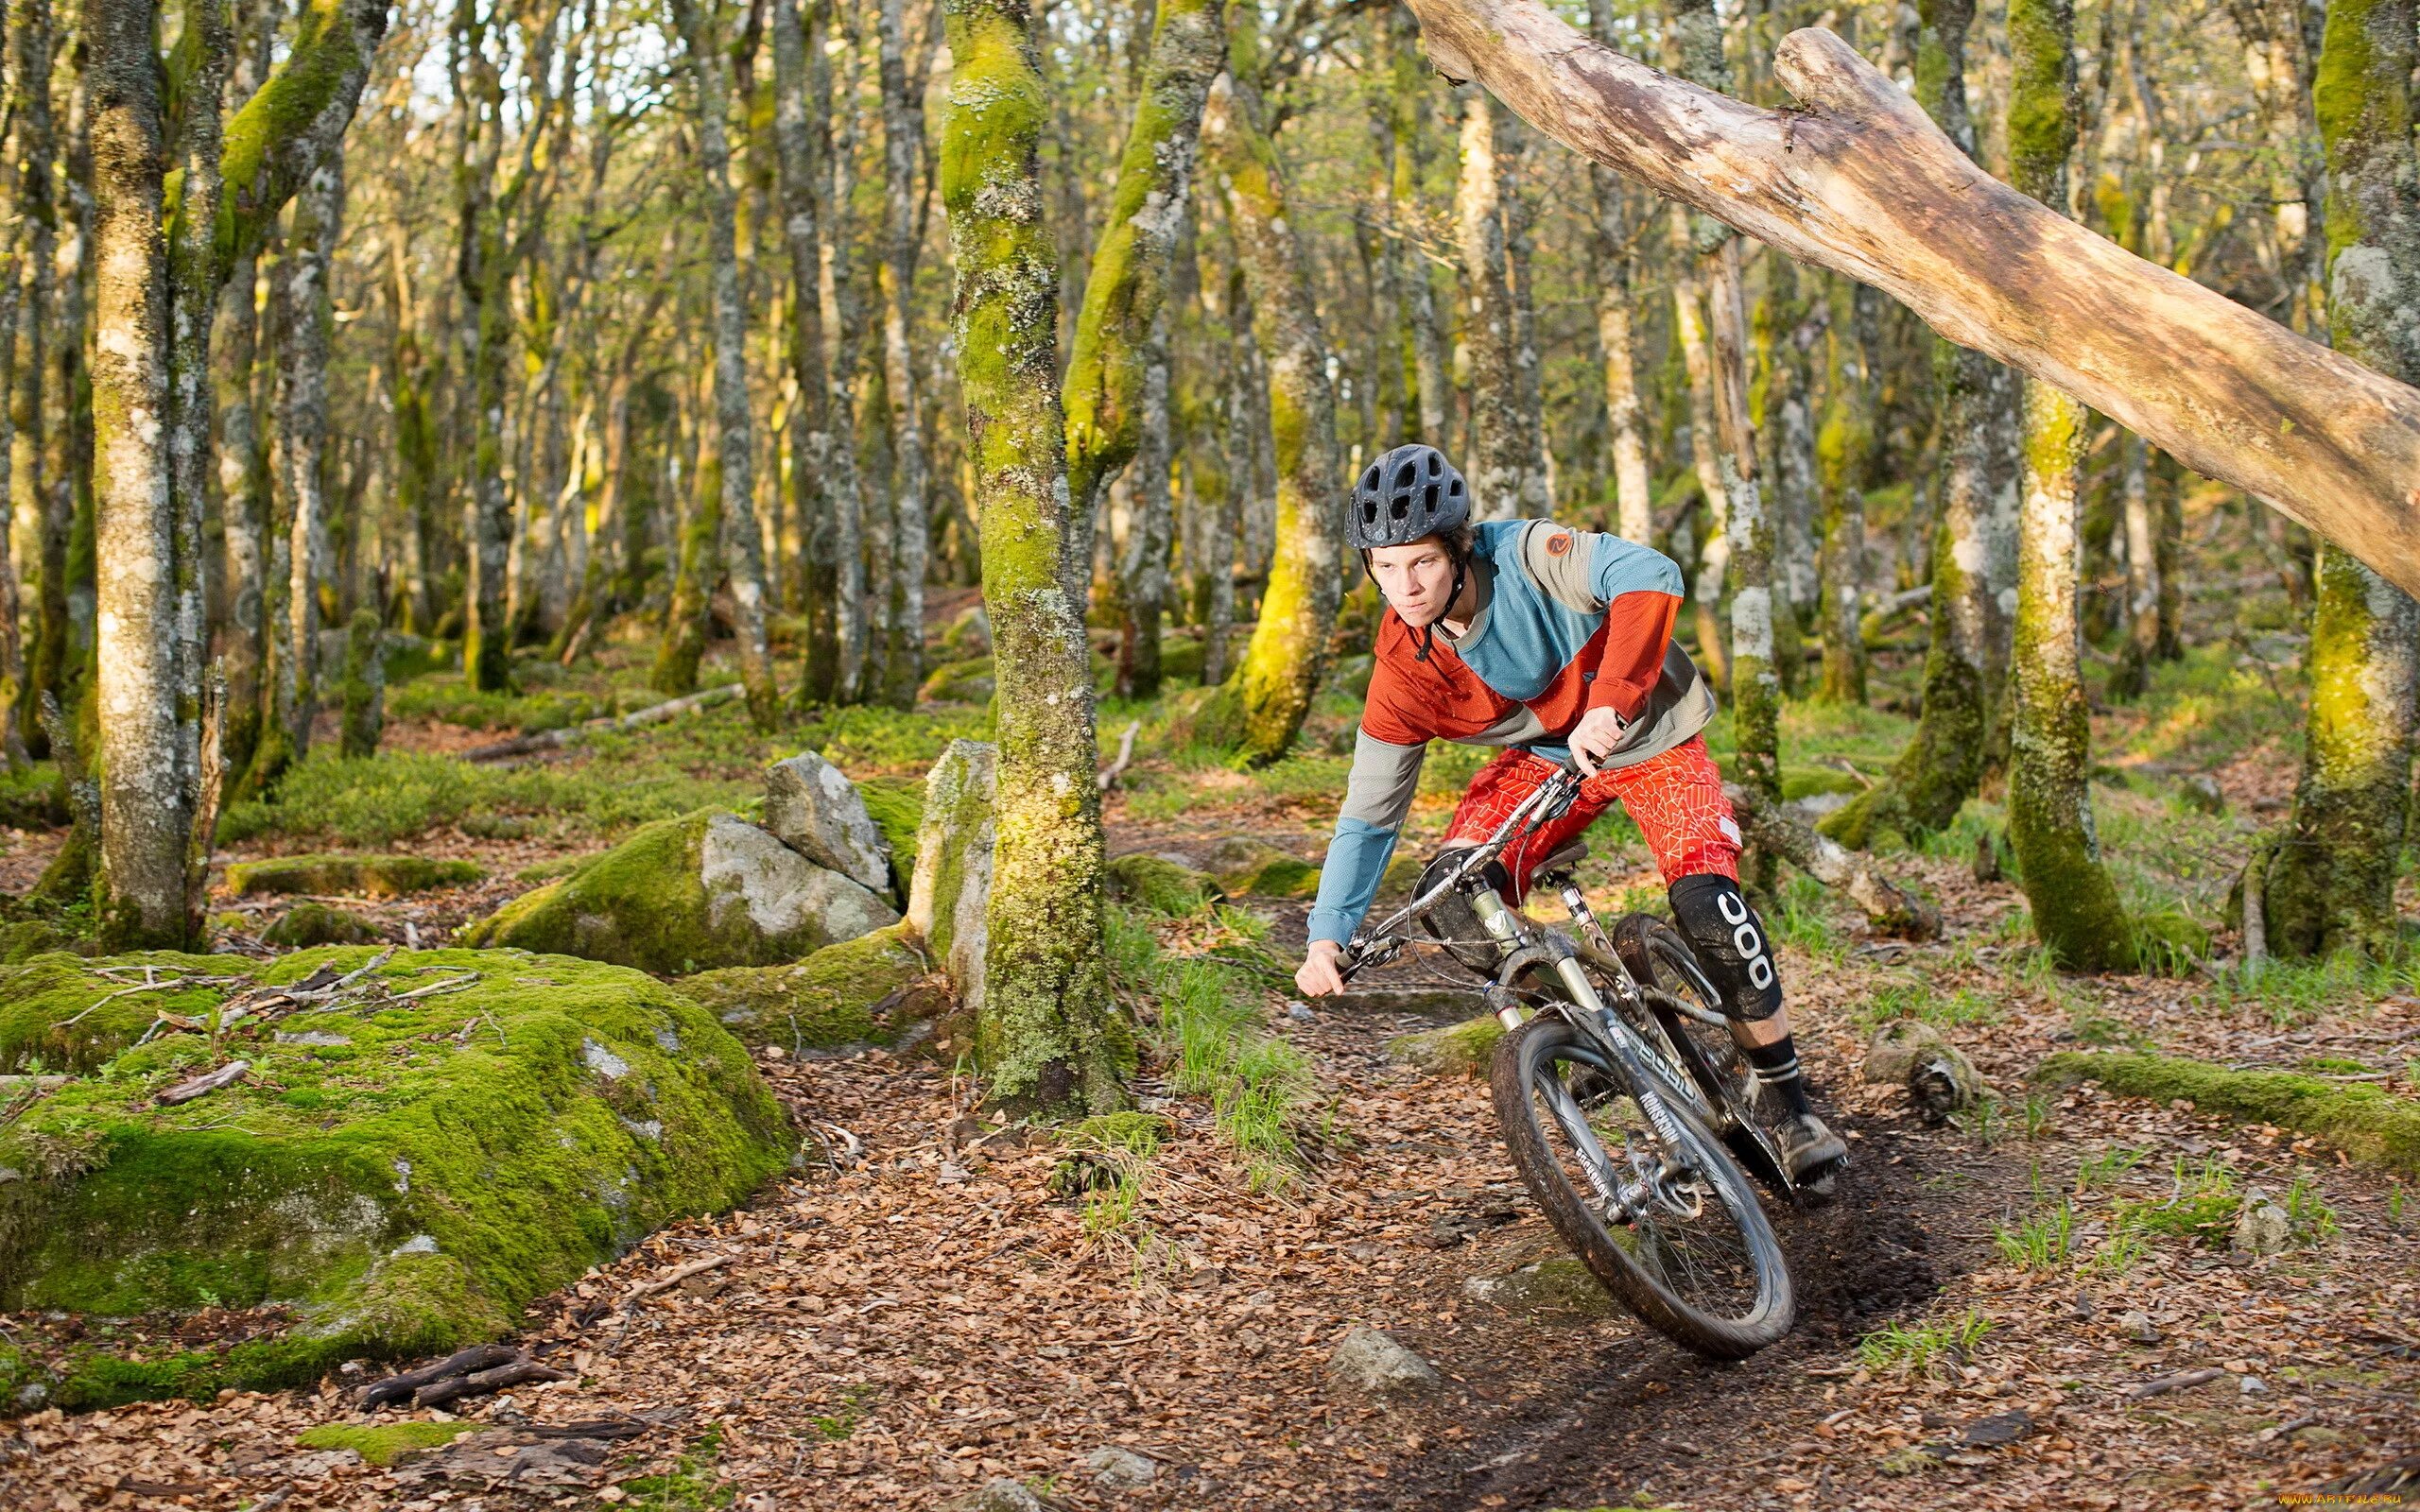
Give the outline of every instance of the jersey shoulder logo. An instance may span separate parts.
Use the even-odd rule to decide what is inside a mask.
[[[1545,549],[1548,555],[1556,557],[1565,556],[1571,550],[1573,539],[1571,532],[1562,529],[1557,529],[1551,532],[1545,543]]]

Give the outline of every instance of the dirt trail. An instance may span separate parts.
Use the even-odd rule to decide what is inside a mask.
[[[1924,1127],[1895,1093],[1853,1083],[1861,956],[1830,966],[1787,959],[1811,1061],[1858,1161],[1836,1207],[1780,1216],[1802,1315],[1792,1336],[1741,1366],[1710,1366],[1640,1327],[1583,1285],[1514,1309],[1469,1290],[1561,1253],[1501,1156],[1482,1083],[1426,1077],[1387,1058],[1385,1040],[1424,1022],[1374,997],[1280,1021],[1316,1062],[1325,1116],[1312,1171],[1289,1191],[1254,1194],[1200,1103],[1167,1103],[1179,1130],[1154,1163],[1133,1231],[1090,1237],[1080,1207],[1048,1188],[1059,1149],[966,1118],[963,1087],[939,1067],[876,1056],[764,1066],[820,1149],[862,1151],[775,1183],[746,1211],[669,1230],[532,1310],[524,1342],[577,1378],[476,1406],[474,1417],[500,1426],[648,1411],[661,1426],[545,1486],[503,1485],[513,1450],[475,1436],[434,1457],[386,1469],[293,1443],[302,1428],[349,1418],[336,1388],[26,1419],[0,1436],[0,1505],[36,1509],[144,1505],[430,1508],[618,1503],[748,1508],[939,1507],[1000,1476],[1027,1482],[1062,1508],[1554,1508],[1628,1502],[1727,1508],[2273,1504],[2275,1492],[2352,1485],[2420,1448],[2420,1271],[2385,1179],[2284,1139],[2080,1089],[2048,1106],[2032,1136]],[[2232,1159],[2242,1181],[2282,1192],[2298,1165],[2312,1171],[2338,1227],[2323,1245],[2264,1259],[2164,1240],[2121,1275],[2012,1270],[1994,1234],[2070,1189],[2083,1159],[2117,1144],[2149,1153],[2111,1189],[2147,1199],[2167,1189],[2171,1160]],[[1327,1376],[1329,1351],[1357,1323],[1382,1327],[1444,1374],[1442,1390],[1394,1404],[1369,1402]],[[1860,1367],[1858,1343],[1881,1327],[1955,1320],[1973,1309],[1992,1325],[1973,1349],[1923,1369]],[[2065,1022],[2019,1016],[1990,1031],[1985,1068],[2014,1093],[2020,1062]],[[1147,1454],[1159,1468],[1148,1487],[1112,1491],[1087,1467],[1108,1446]],[[716,1254],[723,1266],[626,1308],[633,1285]],[[2221,1372],[2207,1383],[2135,1401],[2126,1388],[2201,1366]],[[2108,1210],[2091,1194],[2073,1198],[2083,1257]],[[1300,941],[1299,903],[1274,925],[1280,954]],[[1121,847],[1183,845],[1166,827]]]

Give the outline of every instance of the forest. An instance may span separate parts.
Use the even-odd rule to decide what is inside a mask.
[[[0,1506],[20,1507],[1454,1508],[2261,1505],[2420,1495],[2420,837],[2412,834],[2420,626],[2420,5],[2385,0],[0,0]],[[1649,944],[1692,953],[1658,816],[1616,806],[1512,905],[1485,968],[1422,910],[1495,766],[1481,736],[1416,750],[1344,990],[1298,986],[1345,871],[1379,711],[1418,638],[1347,520],[1404,445],[1451,459],[1480,541],[1620,538],[1677,572],[1669,637],[1712,699],[1701,739],[1754,941],[1768,936],[1806,1089],[1850,1155],[1826,1202],[1765,1171],[1723,1097],[1778,1097],[1741,1012],[1708,986],[1698,1049]],[[1694,1100],[1788,1276],[1777,1335],[1719,1366],[1622,1283],[1688,1280],[1647,1219],[1658,1200],[1702,1223],[1665,1105]],[[1540,1096],[1583,1152],[1561,1177],[1618,1254],[1590,1250],[1514,1134],[1522,1061],[1588,978],[1679,1068],[1668,1097],[1610,1050]],[[1625,1095],[1638,1183],[1599,1178]]]

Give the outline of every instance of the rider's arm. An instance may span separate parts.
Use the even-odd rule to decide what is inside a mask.
[[[1522,561],[1529,574],[1552,598],[1580,612],[1605,614],[1600,651],[1585,704],[1589,709],[1609,708],[1628,722],[1644,711],[1659,679],[1685,588],[1679,566],[1661,552],[1613,535],[1573,531],[1547,521],[1530,527],[1522,542]]]
[[[1370,908],[1416,792],[1426,742],[1405,745],[1388,742],[1373,736],[1365,726],[1358,736],[1345,799],[1322,870],[1316,902],[1308,921],[1309,939],[1347,942]]]

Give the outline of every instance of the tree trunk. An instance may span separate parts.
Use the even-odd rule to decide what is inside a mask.
[[[1856,288],[1844,280],[1831,280],[1826,342],[1824,418],[1817,438],[1817,473],[1822,510],[1822,677],[1818,696],[1825,702],[1862,705],[1867,702],[1866,662],[1860,630],[1862,573],[1865,546],[1863,484],[1872,447],[1872,374],[1855,309]]]
[[[1121,631],[1117,681],[1120,696],[1153,696],[1158,687],[1159,624],[1165,600],[1169,531],[1167,301],[1176,247],[1185,221],[1204,100],[1226,58],[1221,0],[1170,0],[1159,9],[1106,224],[1093,253],[1063,387],[1072,511],[1088,518],[1102,483],[1132,462],[1139,507],[1136,526],[1117,572]],[[1070,595],[1081,602],[1090,563],[1073,558],[1067,564]]]
[[[30,760],[18,722],[18,705],[26,696],[26,670],[20,627],[21,594],[12,548],[13,527],[9,514],[9,476],[13,462],[13,412],[7,397],[13,391],[21,292],[17,253],[12,247],[0,260],[0,769],[14,771]]]
[[[955,0],[946,12],[954,71],[942,188],[958,268],[955,318],[983,546],[984,597],[992,621],[998,683],[999,759],[987,952],[977,1040],[992,1102],[1052,1116],[1106,1110],[1123,1101],[1122,1080],[1133,1062],[1132,1032],[1111,997],[1101,934],[1105,868],[1089,651],[1066,580],[1065,425],[1056,371],[1057,266],[1043,208],[1037,145],[1050,119],[1023,0]]]
[[[2003,621],[1984,569],[1993,513],[2007,472],[2001,452],[2013,388],[2005,369],[1978,352],[1936,340],[1932,356],[1937,400],[1937,519],[1931,554],[1931,613],[1919,724],[1886,779],[1820,822],[1823,833],[1860,850],[1882,829],[1912,838],[1947,827],[1981,781],[1997,689],[1993,644],[2003,635]],[[1963,85],[1966,39],[1973,17],[1973,0],[1927,0],[1921,17],[1915,73],[1918,97],[1953,141],[1971,150],[1972,126]]]
[[[2275,503],[2407,590],[2420,589],[2420,513],[2404,497],[2420,466],[2420,393],[2289,332],[2217,293],[2151,265],[1985,175],[1962,156],[1907,94],[1828,32],[1806,28],[1783,40],[1774,72],[1806,108],[1772,112],[1705,93],[1588,43],[1534,0],[1412,0],[1430,57],[1452,77],[1479,77],[1548,134],[1797,258],[1850,275],[1908,304],[1944,335],[2064,388],[2207,475]]]
[[[507,603],[511,517],[503,479],[503,426],[510,327],[507,300],[510,273],[495,182],[505,126],[500,68],[490,54],[489,21],[476,12],[476,0],[458,0],[453,35],[457,95],[463,102],[466,142],[456,171],[460,206],[459,284],[475,330],[470,355],[473,440],[467,473],[464,530],[467,564],[463,661],[466,680],[475,691],[501,691],[510,685],[510,653]]]
[[[844,539],[854,558],[859,501],[854,444],[854,407],[846,384],[831,363],[821,270],[827,228],[819,201],[822,162],[829,151],[829,70],[821,50],[824,0],[807,0],[814,24],[802,23],[798,0],[773,0],[771,21],[774,64],[774,134],[777,177],[792,290],[789,347],[797,398],[790,414],[791,493],[804,544],[802,571],[807,621],[799,697],[804,705],[837,702],[850,686],[843,668],[843,625],[856,610],[841,596],[841,553]]]
[[[2398,930],[2394,891],[2409,819],[2416,689],[2420,689],[2420,610],[2410,596],[2333,546],[2321,546],[2309,667],[2311,690],[2304,764],[2288,833],[2270,868],[2265,890],[2269,944],[2281,955],[2319,954],[2348,946],[2384,956],[2394,950]],[[2410,318],[2420,285],[2420,178],[2411,143],[2414,9],[2411,0],[2336,0],[2327,16],[2321,55],[2320,120],[2331,188],[2325,211],[2331,244],[2327,306],[2336,348],[2400,379],[2420,376],[2420,337]]]
[[[1506,243],[1507,142],[1498,104],[1483,92],[1470,92],[1463,100],[1456,216],[1465,299],[1464,338],[1470,357],[1471,430],[1467,458],[1473,519],[1486,522],[1533,515],[1529,485],[1540,441],[1522,402],[1517,323]]]
[[[287,249],[278,283],[282,305],[278,345],[277,480],[285,501],[280,515],[288,522],[290,580],[285,627],[290,682],[281,679],[282,713],[292,762],[306,758],[319,699],[320,586],[331,578],[327,503],[324,496],[327,382],[332,311],[329,282],[344,203],[341,146],[324,157],[297,196]]]
[[[2089,717],[2081,675],[2082,644],[2077,602],[2081,559],[2079,481],[2086,412],[2076,399],[2031,376],[2023,386],[2017,616],[2014,633],[2012,756],[2008,791],[2009,830],[2038,936],[2061,964],[2084,971],[2132,966],[2135,957],[2134,930],[2099,852],[2089,796]],[[2066,160],[2076,139],[2072,0],[2011,0],[2009,26],[2014,60],[2011,108],[2013,173],[2018,187],[2048,204],[2065,203]]]
[[[168,163],[161,70],[153,41],[156,19],[152,0],[122,0],[96,8],[86,42],[93,129],[95,293],[93,381],[99,538],[97,543],[102,917],[104,933],[121,946],[182,948],[190,935],[184,874],[194,813],[187,782],[188,754],[199,743],[182,695],[179,566],[168,439],[170,345],[169,265],[162,184]]]
[[[11,487],[28,507],[11,508],[11,518],[30,518],[36,523],[35,605],[26,696],[16,711],[20,737],[36,752],[48,751],[48,741],[38,718],[40,696],[46,691],[65,704],[70,628],[66,580],[70,498],[53,480],[60,472],[50,465],[66,419],[50,415],[45,396],[51,333],[60,317],[56,278],[58,214],[53,187],[56,147],[51,93],[52,15],[48,0],[21,0],[8,8],[8,42],[15,119],[13,149],[22,167],[12,187],[12,210],[25,225],[25,258],[12,273],[21,279],[22,351],[10,401],[15,414]]]
[[[922,77],[909,81],[905,37],[905,0],[880,0],[879,54],[884,123],[887,215],[884,261],[881,266],[885,384],[895,459],[890,582],[883,587],[890,607],[890,637],[881,679],[884,697],[898,708],[912,709],[923,676],[923,593],[928,556],[927,466],[912,351],[912,298],[918,249],[914,186],[922,136]]]
[[[395,485],[397,512],[403,528],[406,584],[402,598],[402,629],[416,636],[431,634],[438,614],[431,594],[437,542],[436,507],[442,490],[436,429],[430,408],[428,374],[420,346],[418,311],[410,289],[407,249],[399,236],[391,254],[395,333],[389,366],[390,398],[394,409],[396,437]]]
[[[1324,338],[1311,293],[1305,259],[1288,212],[1286,190],[1259,96],[1256,21],[1240,7],[1229,15],[1231,67],[1205,114],[1204,136],[1223,194],[1251,293],[1256,343],[1266,363],[1276,481],[1276,546],[1253,636],[1234,679],[1233,743],[1247,762],[1264,765],[1285,755],[1303,722],[1326,664],[1341,591],[1343,512],[1336,499],[1340,472]]]
[[[713,306],[714,395],[718,449],[723,573],[730,585],[741,676],[752,722],[759,730],[771,730],[778,721],[779,699],[766,629],[762,539],[754,513],[754,446],[745,358],[746,322],[739,284],[735,207],[726,129],[728,88],[718,39],[705,25],[696,0],[673,0],[676,22],[683,35],[698,99],[700,165],[704,177]]]
[[[704,416],[696,419],[696,464],[683,479],[684,507],[664,629],[650,674],[650,687],[670,696],[684,696],[696,690],[710,628],[710,597],[716,579],[724,524],[719,448],[706,445]]]
[[[1399,317],[1407,346],[1418,430],[1413,438],[1450,453],[1451,379],[1440,332],[1432,272],[1425,253],[1416,249],[1404,248],[1399,262],[1403,308]],[[1419,206],[1426,124],[1421,108],[1426,71],[1408,33],[1413,29],[1406,12],[1391,9],[1381,24],[1390,28],[1388,96],[1391,115],[1391,198],[1399,214],[1414,214]]]

